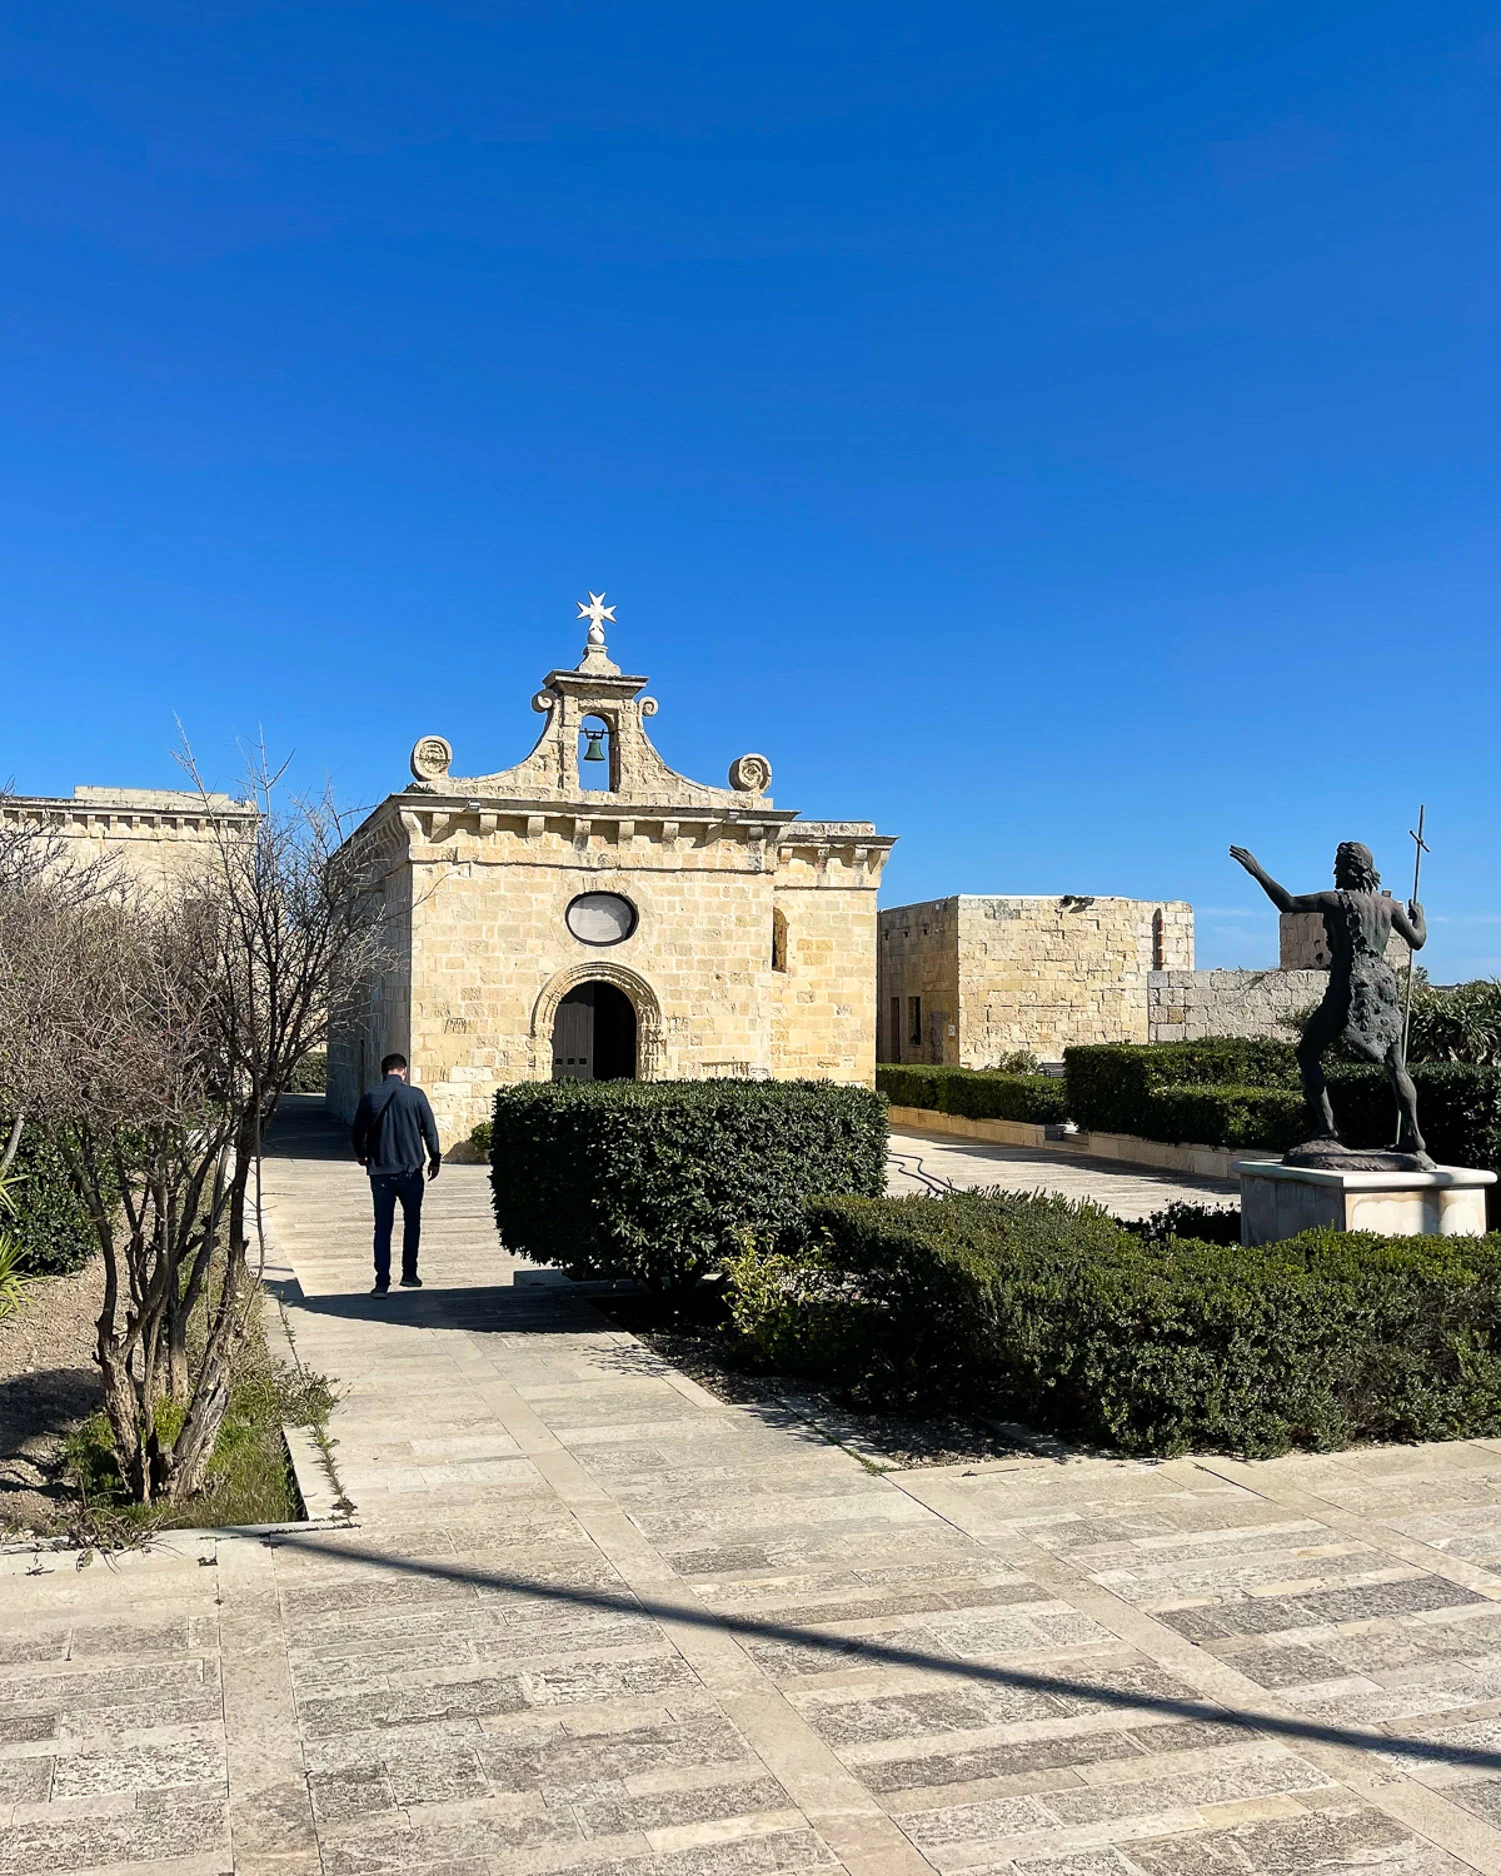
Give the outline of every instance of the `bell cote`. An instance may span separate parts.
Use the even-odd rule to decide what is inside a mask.
[[[582,657],[576,668],[551,670],[530,703],[546,720],[531,754],[512,768],[477,776],[452,775],[453,749],[442,735],[421,736],[411,752],[411,770],[419,790],[482,799],[627,806],[704,807],[770,809],[771,764],[760,754],[744,755],[731,764],[727,789],[696,782],[671,770],[653,746],[644,725],[659,710],[656,699],[643,694],[648,679],[624,674],[608,654],[604,626],[614,622],[614,608],[604,606],[604,594],[591,594],[588,606],[580,602],[578,618],[590,620]],[[602,765],[596,785],[588,785],[594,762]]]

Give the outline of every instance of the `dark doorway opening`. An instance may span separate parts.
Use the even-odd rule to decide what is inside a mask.
[[[615,986],[604,982],[587,982],[570,991],[559,1004],[554,1022],[552,1078],[590,1080],[635,1079],[637,1071],[637,1018],[631,1000]]]

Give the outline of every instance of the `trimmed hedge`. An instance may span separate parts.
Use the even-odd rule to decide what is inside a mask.
[[[1293,1048],[1275,1041],[1228,1038],[1192,1043],[1076,1046],[1066,1050],[1065,1100],[1071,1117],[1084,1129],[1127,1133],[1165,1142],[1284,1150],[1306,1136],[1306,1123]],[[1463,1063],[1416,1063],[1409,1066],[1418,1094],[1420,1120],[1433,1158],[1443,1163],[1501,1169],[1501,1069]],[[1384,1072],[1378,1065],[1331,1062],[1325,1068],[1342,1137],[1354,1147],[1388,1147],[1396,1137],[1396,1107]]]
[[[1284,1150],[1306,1136],[1304,1101],[1301,1092],[1255,1087],[1186,1084],[1159,1088],[1144,1099],[1138,1121],[1131,1131],[1142,1137],[1173,1143],[1235,1148],[1256,1147]]]
[[[1182,1043],[1075,1045],[1064,1050],[1067,1101],[1071,1118],[1084,1130],[1142,1134],[1159,1139],[1167,1135],[1148,1133],[1142,1119],[1150,1118],[1153,1097],[1162,1090],[1207,1085],[1245,1089],[1299,1089],[1299,1078],[1293,1045],[1278,1041],[1244,1038],[1214,1038]],[[1202,1140],[1202,1135],[1177,1135],[1178,1139]]]
[[[1419,1120],[1432,1157],[1442,1163],[1501,1170],[1501,1069],[1460,1063],[1412,1063],[1408,1069],[1417,1090]],[[1394,1098],[1383,1071],[1373,1065],[1338,1065],[1327,1070],[1331,1096],[1343,1138],[1355,1146],[1387,1146],[1395,1139],[1397,1118]]]
[[[536,1262],[559,1265],[575,1277],[639,1278],[655,1287],[685,1287],[716,1268],[746,1234],[775,1235],[800,1225],[805,1199],[824,1194],[878,1195],[885,1189],[887,1137],[886,1102],[873,1090],[828,1082],[720,1081],[645,1083],[620,1081],[533,1083],[501,1088],[495,1096],[490,1147],[495,1216],[506,1247]]]
[[[89,1215],[72,1185],[59,1147],[34,1123],[25,1125],[14,1165],[13,1208],[6,1222],[6,1230],[19,1249],[23,1274],[49,1276],[72,1274],[82,1268],[100,1247]],[[10,1120],[0,1114],[0,1149],[10,1137]]]
[[[1095,1208],[1041,1195],[958,1195],[942,1198],[825,1200],[809,1206],[812,1240],[800,1256],[746,1252],[731,1272],[733,1314],[758,1357],[834,1376],[869,1404],[992,1413],[1128,1454],[1165,1456],[1197,1449],[1266,1457],[1298,1446],[1326,1451],[1360,1440],[1422,1440],[1493,1435],[1501,1430],[1501,1239],[1398,1238],[1320,1231],[1254,1250],[1190,1240],[1143,1241]],[[777,1292],[797,1295],[797,1310],[777,1309]]]
[[[945,1066],[929,1067],[893,1065],[878,1066],[875,1085],[893,1104],[977,1118],[994,1118],[1046,1125],[1063,1123],[1068,1117],[1065,1083],[1057,1077]]]

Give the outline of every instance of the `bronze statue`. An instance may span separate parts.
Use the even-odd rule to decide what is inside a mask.
[[[1322,1001],[1307,1022],[1296,1052],[1312,1129],[1310,1137],[1286,1156],[1289,1164],[1400,1170],[1433,1168],[1418,1124],[1415,1088],[1405,1065],[1403,1009],[1396,975],[1384,953],[1393,928],[1415,952],[1427,941],[1422,906],[1413,898],[1404,909],[1381,886],[1370,850],[1359,842],[1341,842],[1334,858],[1334,890],[1294,896],[1269,876],[1247,849],[1231,846],[1230,853],[1262,887],[1281,913],[1321,913],[1331,954],[1329,984]],[[1359,1057],[1384,1066],[1396,1097],[1400,1121],[1395,1154],[1354,1154],[1340,1143],[1321,1062],[1323,1054],[1341,1035]]]

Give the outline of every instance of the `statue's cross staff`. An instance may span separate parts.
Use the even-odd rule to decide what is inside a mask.
[[[1415,844],[1415,861],[1412,899],[1416,901],[1418,897],[1421,867],[1423,854],[1430,851],[1423,837],[1425,818],[1425,806],[1421,803],[1417,829],[1408,831]],[[1409,958],[1402,1042],[1404,1062],[1407,1053],[1414,985],[1414,953],[1409,949]]]

